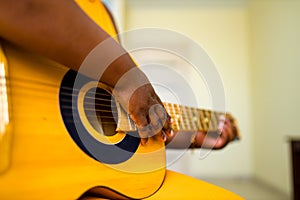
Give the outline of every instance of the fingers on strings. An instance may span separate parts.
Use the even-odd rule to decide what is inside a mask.
[[[141,142],[143,146],[144,145],[148,142],[148,138],[153,136],[156,138],[160,138],[164,141],[168,140],[166,139],[173,136],[173,132],[171,126],[172,121],[170,116],[168,114],[163,106],[159,104],[156,104],[151,106],[148,113],[144,119],[144,125],[140,126],[137,126],[139,134],[141,138]]]

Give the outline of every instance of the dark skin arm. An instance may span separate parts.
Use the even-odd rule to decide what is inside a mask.
[[[82,63],[87,56],[96,46],[110,38],[108,34],[90,19],[78,6],[74,1],[66,0],[0,0],[0,36],[5,39],[23,48],[38,54],[45,56],[74,70],[78,71]],[[92,78],[99,80],[96,70],[102,70],[103,74],[100,81],[113,88],[113,93],[140,129],[139,133],[143,137],[142,144],[146,143],[148,137],[151,136],[153,131],[143,128],[149,124],[155,126],[159,123],[161,128],[164,128],[166,133],[169,134],[169,122],[166,118],[165,111],[161,101],[144,73],[138,68],[129,55],[115,40],[110,39],[106,48],[98,52],[103,56],[118,55],[117,59],[112,62],[105,69],[101,69],[102,66],[97,66],[92,69],[84,70],[83,73]],[[149,113],[150,107],[160,105],[161,109],[154,113]],[[117,82],[129,71],[132,73],[122,79],[127,84],[121,84]],[[160,135],[158,130],[157,135]]]
[[[105,49],[100,49],[99,53],[105,57],[113,54],[119,56],[105,69],[97,69],[97,66],[88,70],[81,71],[86,75],[99,81],[96,70],[104,70],[103,75],[99,80],[113,88],[113,93],[137,125],[141,136],[143,137],[142,144],[146,143],[148,137],[154,134],[160,139],[161,135],[160,129],[163,128],[166,137],[162,137],[169,142],[175,135],[182,136],[180,141],[190,140],[186,133],[172,133],[170,129],[170,119],[166,113],[161,101],[144,73],[139,69],[126,51],[102,29],[89,18],[78,6],[74,1],[70,0],[0,0],[0,37],[5,39],[25,49],[49,58],[74,70],[78,71],[84,60],[95,47],[104,41],[109,41]],[[206,133],[198,132],[195,139],[195,147],[211,147],[213,143],[215,148],[223,148],[231,139],[231,128],[224,128],[220,137],[209,137],[205,140]],[[160,127],[159,130],[148,130],[148,124],[154,127]],[[152,107],[156,107],[156,112],[148,112]],[[123,80],[127,84],[122,84]]]

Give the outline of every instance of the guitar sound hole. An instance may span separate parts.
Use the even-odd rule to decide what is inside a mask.
[[[116,132],[117,125],[116,123],[118,119],[117,118],[117,109],[115,101],[113,97],[110,93],[105,90],[101,88],[91,88],[86,94],[84,98],[84,108],[85,114],[89,122],[96,131],[100,134],[102,134],[108,136],[112,136],[117,133]]]

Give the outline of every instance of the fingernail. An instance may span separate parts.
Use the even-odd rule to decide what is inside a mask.
[[[141,138],[141,145],[146,145],[148,141],[148,139],[146,138]]]
[[[174,133],[173,129],[171,129],[170,132],[170,136],[173,137]]]
[[[166,134],[163,132],[162,133],[162,138],[164,142],[167,140]]]

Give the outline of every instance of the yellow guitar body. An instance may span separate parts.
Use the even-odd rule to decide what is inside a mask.
[[[10,117],[12,121],[13,131],[5,134],[11,134],[11,138],[9,152],[4,152],[10,160],[7,169],[0,174],[0,199],[46,199],[75,199],[91,187],[102,186],[112,189],[123,195],[135,198],[141,198],[153,194],[162,184],[165,174],[165,149],[162,141],[153,140],[146,146],[139,146],[136,153],[127,161],[119,164],[106,165],[90,157],[81,150],[72,139],[67,131],[62,119],[59,107],[59,91],[61,80],[68,69],[44,58],[34,56],[8,44],[3,45],[7,59],[9,75],[7,79],[10,91],[10,103],[12,112]]]

